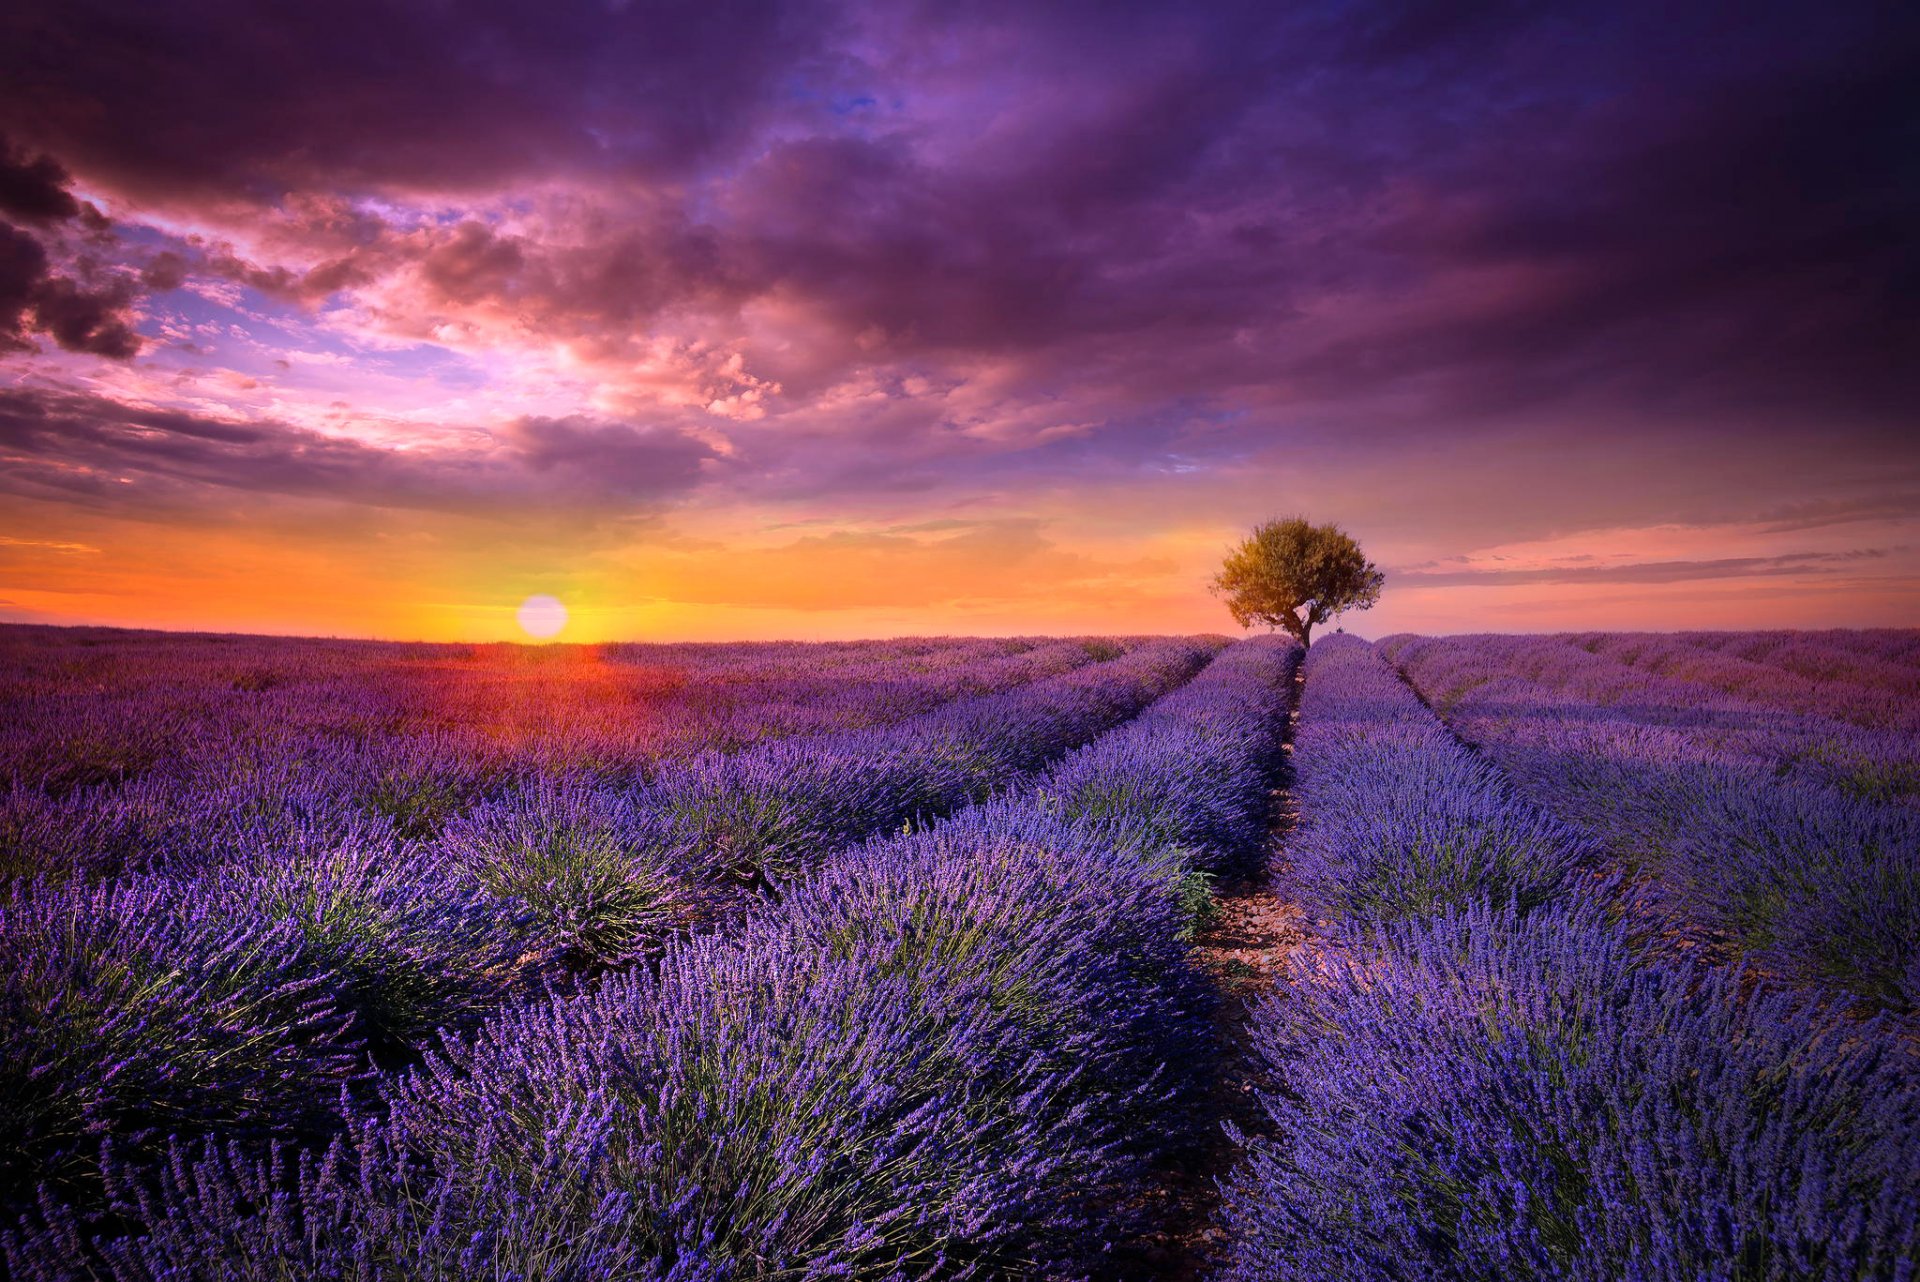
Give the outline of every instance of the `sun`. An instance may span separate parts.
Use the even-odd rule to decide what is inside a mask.
[[[537,594],[527,598],[518,608],[517,617],[520,626],[529,636],[539,639],[549,639],[557,635],[567,625],[568,613],[566,606],[558,599],[550,595]]]

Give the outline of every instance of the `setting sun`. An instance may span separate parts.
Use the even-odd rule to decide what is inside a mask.
[[[1150,4],[1100,19],[1098,58],[1071,10],[776,5],[781,21],[606,4],[487,8],[429,21],[379,3],[337,27],[238,5],[85,7],[27,0],[0,72],[0,621],[446,640],[693,640],[1209,630],[1225,617],[1204,583],[1231,542],[1276,512],[1341,523],[1395,584],[1361,630],[1881,626],[1920,617],[1920,456],[1911,445],[1920,333],[1897,295],[1913,274],[1908,187],[1885,176],[1911,153],[1905,98],[1893,7],[1673,20],[1670,6],[1630,3],[1600,22],[1501,9],[1473,19],[1362,18],[1312,6]],[[571,607],[561,632],[519,631],[511,611],[537,591]]]
[[[530,636],[542,640],[554,638],[564,629],[568,621],[567,607],[558,599],[550,595],[536,594],[526,599],[518,608],[517,617],[520,627]]]
[[[1920,1280],[1920,243],[1920,3],[1357,4],[1356,0],[940,4],[844,0],[348,0],[348,4],[9,0],[0,72],[0,1280],[424,1279],[1363,1282],[1401,1278]]]

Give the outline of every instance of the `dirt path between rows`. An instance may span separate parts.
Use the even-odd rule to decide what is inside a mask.
[[[1218,1219],[1219,1192],[1216,1181],[1228,1176],[1240,1154],[1222,1125],[1229,1122],[1246,1133],[1259,1133],[1267,1127],[1256,1093],[1260,1084],[1250,1033],[1251,1013],[1310,935],[1300,908],[1274,892],[1265,880],[1224,889],[1219,897],[1220,917],[1195,943],[1199,962],[1213,978],[1222,996],[1213,1029],[1215,1071],[1207,1106],[1214,1126],[1200,1158],[1174,1173],[1169,1183],[1164,1272],[1154,1275],[1189,1282],[1206,1277],[1224,1241]]]
[[[1310,924],[1299,907],[1274,889],[1274,881],[1295,816],[1285,787],[1275,789],[1265,867],[1246,879],[1218,885],[1215,891],[1216,913],[1194,941],[1195,961],[1213,981],[1220,999],[1211,1021],[1211,1078],[1203,1105],[1207,1122],[1198,1153],[1164,1171],[1148,1214],[1159,1228],[1129,1249],[1114,1278],[1159,1278],[1195,1282],[1209,1275],[1223,1241],[1218,1219],[1219,1193],[1216,1181],[1227,1177],[1240,1153],[1224,1130],[1226,1122],[1252,1134],[1265,1130],[1265,1116],[1256,1096],[1259,1085],[1250,1032],[1250,1015],[1298,950],[1310,944]],[[1297,674],[1282,753],[1290,754],[1302,680]]]

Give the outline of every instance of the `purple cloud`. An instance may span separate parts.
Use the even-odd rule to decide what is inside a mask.
[[[31,157],[17,148],[4,134],[0,134],[0,215],[31,224],[51,224],[79,216],[83,207],[67,189],[71,180],[64,168],[51,157],[43,154]]]
[[[0,390],[0,459],[8,464],[0,488],[25,497],[61,499],[81,505],[157,512],[194,503],[194,494],[206,490],[327,499],[373,506],[451,512],[510,520],[523,507],[583,515],[633,514],[688,491],[702,480],[702,463],[715,456],[710,445],[674,430],[582,421],[525,420],[500,433],[505,449],[473,447],[429,451],[386,448],[270,420],[232,422],[186,412],[123,405],[101,396],[31,389]]]
[[[1769,556],[1647,562],[1604,566],[1570,565],[1523,569],[1447,570],[1410,569],[1397,572],[1393,577],[1403,585],[1428,587],[1509,586],[1540,584],[1663,584],[1717,579],[1832,574],[1849,565],[1888,558],[1890,549],[1868,548],[1837,552],[1808,552]]]
[[[85,0],[30,1],[14,15],[0,60],[0,111],[75,166],[146,195],[257,198],[336,184],[470,188],[583,169],[635,175],[675,175],[742,140],[782,94],[783,81],[827,30],[822,20],[789,6],[751,1],[637,6],[577,3],[533,8],[503,0],[464,6],[456,14],[410,4],[352,0],[318,9],[279,6],[268,13],[238,0],[215,0],[185,9]]]
[[[27,0],[0,51],[0,106],[17,138],[0,153],[0,343],[37,374],[17,387],[4,439],[35,491],[124,505],[123,471],[141,492],[324,494],[385,506],[658,506],[695,490],[738,511],[1051,518],[1072,507],[1155,531],[1256,518],[1271,504],[1316,504],[1419,546],[1413,557],[1631,523],[1775,521],[1784,528],[1912,517],[1920,474],[1909,439],[1920,388],[1919,18],[1890,6],[1464,6],[727,3],[462,7],[457,14],[362,0],[324,7]],[[78,356],[131,360],[90,386]]]
[[[130,282],[115,277],[89,285],[56,273],[42,238],[0,221],[0,352],[33,350],[30,332],[47,333],[65,350],[124,360],[136,355],[142,345],[127,315],[135,294]],[[73,179],[62,166],[45,154],[30,157],[0,134],[0,213],[43,229],[42,235],[59,236],[59,224],[78,219],[89,232],[104,233],[108,224],[93,207],[76,200],[67,189]],[[78,263],[83,275],[98,275],[89,259]]]

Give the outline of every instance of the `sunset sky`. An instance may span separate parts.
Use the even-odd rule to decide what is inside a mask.
[[[1382,605],[1345,621],[1357,632],[1920,624],[1920,24],[1911,5],[824,4],[264,3],[11,0],[0,29],[0,620],[424,638],[523,638],[516,611],[535,594],[567,604],[565,640],[1229,630],[1204,582],[1230,541],[1259,519],[1296,513],[1343,524],[1389,574]]]

